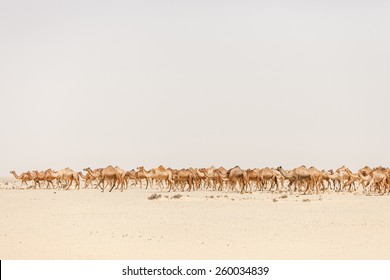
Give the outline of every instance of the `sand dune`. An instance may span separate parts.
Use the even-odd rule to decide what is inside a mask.
[[[2,178],[0,185],[0,259],[390,259],[390,197],[342,193],[337,194],[309,195],[260,193],[244,194],[206,191],[171,193],[135,188],[122,192],[103,193],[97,190],[66,191],[60,190],[16,190],[20,183],[10,178]],[[147,199],[154,193],[162,196],[157,199]]]

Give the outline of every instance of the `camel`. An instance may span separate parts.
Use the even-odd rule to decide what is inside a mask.
[[[296,191],[298,186],[303,185],[306,183],[306,189],[304,193],[305,194],[307,193],[310,187],[310,181],[312,178],[311,172],[303,165],[301,167],[295,168],[289,172],[285,171],[280,165],[277,169],[284,177],[290,181],[289,186],[289,190],[292,184],[294,184],[294,191]]]
[[[100,168],[93,170],[89,167],[85,168],[82,170],[85,171],[89,174],[89,176],[95,179],[96,180],[101,179],[101,174],[102,168]]]
[[[80,189],[80,183],[79,174],[71,169],[67,167],[67,168],[57,171],[58,172],[52,171],[48,171],[51,173],[50,175],[56,178],[61,181],[61,180],[65,180],[67,183],[66,190],[70,190],[69,189],[72,184],[74,180],[75,181],[76,187],[76,189]]]
[[[374,190],[377,189],[380,194],[383,189],[383,194],[385,193],[388,188],[387,183],[386,185],[387,177],[387,172],[385,168],[381,167],[376,167],[378,168],[374,168],[370,174],[372,179],[370,184],[372,185],[370,186],[374,186]]]
[[[277,179],[277,173],[275,172],[276,170],[266,167],[267,168],[260,169],[259,174],[262,187],[261,191],[262,190],[267,187],[268,182],[270,182],[270,191],[275,185],[277,186],[277,190],[279,189],[279,185]]]
[[[327,182],[327,186],[330,191],[332,188],[332,181],[333,183],[333,190],[334,188],[335,181],[338,177],[338,174],[336,174],[332,171],[334,170],[330,170],[326,171],[324,170],[322,171],[323,175],[323,180]]]
[[[33,181],[34,179],[35,185],[34,187],[36,187],[37,184],[40,189],[41,187],[40,182],[46,181],[45,180],[45,172],[41,171],[34,170],[30,173],[33,173],[35,175]]]
[[[185,187],[186,184],[190,185],[188,191],[191,191],[193,187],[194,181],[194,175],[190,170],[186,169],[182,169],[177,171],[173,173],[173,179],[175,183],[175,185],[179,185],[181,186],[181,190],[184,191]],[[171,187],[170,186],[169,191],[171,190]]]
[[[126,183],[126,190],[128,187],[128,183],[131,179],[132,180],[136,183],[133,184],[136,184],[137,180],[136,172],[133,168],[132,170],[128,171],[125,172],[123,179]]]
[[[155,168],[150,171],[151,177],[157,182],[160,187],[161,192],[162,190],[162,185],[161,185],[163,181],[166,181],[169,188],[171,188],[173,183],[173,178],[172,180],[173,175],[171,170],[165,168],[161,165],[157,168]]]
[[[388,179],[388,172],[385,168],[379,167],[372,169],[366,176],[366,170],[358,173],[358,175],[363,185],[364,191],[367,195],[371,193],[373,187],[374,187],[374,191],[377,190],[380,194],[383,189],[383,194],[385,193],[388,188],[388,184],[386,184],[386,183]]]
[[[236,189],[236,185],[238,181],[240,187],[240,191],[239,191],[242,195],[246,190],[246,188],[248,184],[248,175],[246,171],[241,169],[239,166],[235,166],[235,167],[227,171],[227,174],[231,189]]]
[[[291,191],[291,187],[293,183],[294,185],[296,180],[291,172],[285,170],[280,166],[275,169],[280,172],[280,173],[285,179],[289,181],[288,190]]]
[[[96,188],[98,188],[100,186],[99,183],[100,182],[102,178],[101,175],[102,168],[99,168],[92,171],[90,167],[85,168],[83,170],[87,172],[88,176],[91,178],[91,182],[93,181],[97,181],[98,183],[95,187]]]
[[[216,189],[220,191],[222,191],[224,184],[228,179],[228,175],[227,173],[228,171],[223,167],[219,167],[218,169],[214,169],[213,171],[213,175],[212,179],[213,183],[213,187],[214,191]]]
[[[198,168],[194,168],[190,167],[188,170],[192,173],[193,177],[193,179],[194,189],[199,190],[201,187],[203,180],[204,182],[205,177],[204,173],[201,172]]]
[[[121,190],[122,192],[125,184],[127,189],[127,181],[125,181],[125,177],[126,173],[125,170],[121,169],[120,167],[116,166],[114,169],[119,173],[120,177],[120,179],[118,183],[118,188],[120,184]]]
[[[54,187],[53,181],[56,180],[57,180],[57,186],[59,183],[59,181],[57,177],[53,175],[52,171],[54,170],[51,169],[47,169],[44,173],[44,181],[48,182],[47,183],[47,187],[48,189],[51,183],[53,189]]]
[[[351,175],[353,174],[348,168],[343,165],[343,166],[337,169],[336,168],[335,174],[337,174],[339,175],[336,181],[334,182],[338,182],[340,187],[339,190],[343,189],[344,191],[345,185],[344,187],[345,183],[351,179]]]
[[[353,191],[356,191],[356,188],[355,183],[360,182],[360,178],[359,178],[358,174],[350,174],[350,177],[348,181],[344,183],[344,188],[349,187],[348,190],[349,191],[351,191],[352,186],[353,187]]]
[[[206,190],[213,186],[214,184],[214,173],[215,167],[213,166],[206,168],[200,168],[199,171],[203,173],[205,177],[205,184]]]
[[[93,181],[97,180],[95,179],[97,178],[91,175],[91,174],[87,172],[87,173],[85,176],[82,172],[78,172],[78,174],[81,178],[85,180],[84,190],[85,189],[89,187],[89,185],[92,185]]]
[[[101,178],[99,184],[99,185],[102,183],[101,189],[102,187],[102,192],[104,192],[105,186],[104,184],[106,180],[111,186],[111,187],[109,191],[110,193],[115,186],[116,182],[118,182],[118,184],[121,184],[121,176],[118,170],[113,167],[110,165],[101,170]],[[123,191],[123,185],[122,183],[122,187],[121,191]]]
[[[144,167],[145,166],[139,166],[141,167],[137,167],[138,171],[135,172],[136,181],[135,182],[135,187],[139,181],[140,182],[140,186],[142,189],[142,180],[144,179],[146,182],[146,189],[148,188],[149,184],[150,183],[152,187],[152,183],[150,181],[152,180],[153,176],[152,171],[146,171]]]
[[[260,176],[260,169],[257,168],[252,170],[251,169],[247,169],[248,181],[249,186],[251,191],[252,191],[252,187],[251,183],[254,183],[256,187],[257,190],[260,190],[261,179]]]
[[[13,175],[16,179],[21,180],[21,184],[20,187],[22,187],[23,183],[25,183],[28,189],[29,188],[30,188],[27,183],[29,181],[33,181],[33,176],[32,178],[31,174],[27,173],[22,173],[18,176],[15,171],[10,171],[11,175],[12,173]]]
[[[323,180],[323,173],[315,167],[311,166],[308,170],[309,170],[311,179],[310,182],[311,186],[313,186],[316,190],[317,195],[319,191],[321,186],[322,186],[323,193],[325,192],[325,188]]]

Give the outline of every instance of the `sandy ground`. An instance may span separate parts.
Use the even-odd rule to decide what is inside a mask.
[[[266,193],[241,194],[207,191],[172,193],[134,188],[121,193],[117,191],[111,193],[94,190],[69,191],[57,190],[22,190],[12,189],[20,184],[13,179],[3,178],[0,182],[0,259],[390,259],[390,196],[365,196],[361,194],[289,195]],[[154,193],[161,194],[161,198],[152,200],[147,199]],[[183,197],[175,198],[179,193]]]

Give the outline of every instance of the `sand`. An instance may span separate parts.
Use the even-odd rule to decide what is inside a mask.
[[[16,190],[20,182],[4,177],[0,182],[0,259],[390,259],[390,197],[343,193],[318,195],[279,194],[262,192],[242,195],[236,193],[205,191],[172,193],[133,188],[123,192],[115,191],[110,193],[92,189],[82,190]],[[151,200],[147,199],[155,193],[162,198]],[[174,198],[179,193],[182,197]]]

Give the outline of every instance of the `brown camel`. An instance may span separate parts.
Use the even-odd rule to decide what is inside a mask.
[[[43,171],[39,171],[35,170],[31,172],[35,174],[34,181],[35,181],[35,185],[38,185],[39,188],[41,188],[40,182],[44,182],[45,180],[45,172]]]
[[[311,174],[309,170],[303,165],[301,167],[295,168],[289,172],[285,171],[281,166],[276,169],[284,176],[284,177],[290,181],[289,185],[289,189],[293,183],[294,185],[294,191],[296,191],[298,187],[306,184],[306,189],[304,193],[305,194],[307,193],[310,187]]]
[[[237,190],[236,187],[238,181],[240,187],[240,191],[238,191],[242,194],[245,192],[248,185],[248,175],[246,171],[241,169],[239,166],[235,166],[235,167],[227,171],[227,174],[230,185],[232,190],[235,189]]]
[[[247,169],[248,181],[249,186],[251,191],[252,191],[252,183],[255,185],[257,190],[260,190],[261,180],[260,173],[261,169],[255,168],[257,169]]]
[[[105,168],[102,169],[101,174],[101,178],[99,184],[99,185],[102,183],[101,189],[102,187],[102,192],[104,192],[105,187],[105,183],[106,181],[108,186],[109,184],[111,187],[109,191],[110,193],[114,187],[115,187],[116,183],[121,184],[121,176],[119,172],[115,168],[110,165]],[[121,191],[123,191],[123,184],[122,187]]]
[[[270,191],[275,185],[277,186],[277,190],[279,189],[279,185],[277,179],[277,173],[275,172],[276,170],[266,167],[267,168],[260,169],[259,173],[260,177],[261,184],[262,186],[261,190],[262,190],[267,187],[268,182],[270,182]]]
[[[189,185],[188,191],[190,191],[193,189],[194,179],[194,175],[190,170],[186,169],[183,169],[176,171],[175,174],[174,173],[173,178],[175,185],[180,185],[182,191],[184,191],[186,183],[187,184]],[[169,189],[170,192],[171,188],[171,186]]]
[[[59,181],[57,177],[53,175],[52,171],[54,170],[51,169],[47,169],[44,173],[44,181],[48,182],[47,183],[47,187],[48,189],[51,183],[52,188],[54,188],[53,180],[57,180],[57,186],[58,188]]]

